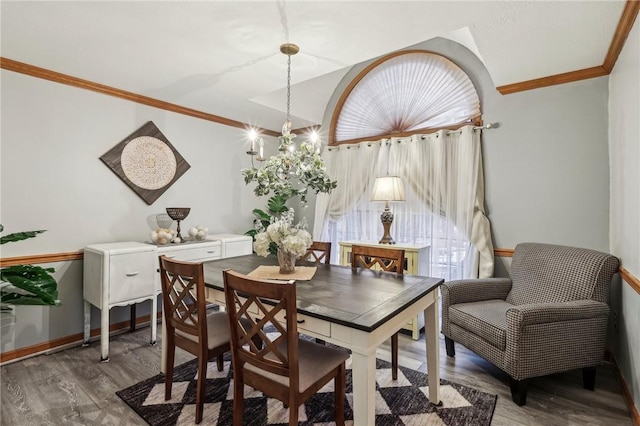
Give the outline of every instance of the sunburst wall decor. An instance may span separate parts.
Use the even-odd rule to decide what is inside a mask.
[[[190,168],[189,164],[180,154],[151,120],[100,157],[105,164],[142,199],[149,205],[153,204],[162,194]]]

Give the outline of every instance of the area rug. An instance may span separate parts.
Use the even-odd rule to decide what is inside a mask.
[[[455,426],[472,425],[477,426],[490,425],[496,402],[497,396],[441,379],[441,397],[444,404],[439,408],[429,403],[428,396],[427,374],[400,366],[396,382],[391,377],[391,363],[378,359],[376,363],[376,425],[442,425]],[[164,401],[164,374],[157,375],[116,393],[140,416],[152,426],[194,425],[197,369],[196,359],[174,368],[172,400]],[[232,425],[233,383],[230,356],[226,353],[223,371],[219,372],[214,361],[208,365],[203,425]],[[288,423],[288,412],[278,400],[269,398],[245,385],[244,425],[280,425]],[[299,426],[325,425],[334,424],[333,381],[299,409]],[[349,359],[347,363],[345,416],[347,425],[353,424],[351,372]]]

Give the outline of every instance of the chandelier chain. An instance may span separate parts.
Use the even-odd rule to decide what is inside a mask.
[[[290,54],[286,56],[288,57],[287,66],[288,71],[287,72],[287,117],[286,115],[287,120],[290,120],[290,95],[291,73],[291,56]]]

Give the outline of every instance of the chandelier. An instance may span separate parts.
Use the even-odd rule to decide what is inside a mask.
[[[299,195],[304,206],[307,201],[307,194],[309,189],[314,190],[316,194],[320,192],[328,193],[338,184],[329,178],[320,154],[320,143],[318,133],[314,130],[309,135],[309,140],[296,145],[294,141],[296,134],[292,132],[292,125],[290,115],[291,57],[299,52],[299,47],[291,43],[287,43],[280,46],[280,51],[287,56],[287,95],[286,116],[279,138],[278,154],[266,159],[264,155],[264,141],[254,129],[249,129],[248,136],[251,144],[247,154],[251,156],[251,167],[242,170],[246,184],[257,183],[253,193],[259,196],[267,195],[273,192],[277,196],[283,197],[284,201]],[[259,167],[254,163],[254,159],[264,164]]]

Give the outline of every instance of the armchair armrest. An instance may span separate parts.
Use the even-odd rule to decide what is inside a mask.
[[[607,317],[609,313],[609,307],[607,304],[593,300],[579,300],[570,302],[556,303],[543,303],[520,305],[509,308],[506,313],[508,329],[514,327],[517,329],[523,326],[538,324],[587,319],[603,317]]]
[[[609,308],[607,304],[593,300],[579,300],[559,303],[543,303],[516,305],[508,309],[506,313],[507,331],[504,369],[513,379],[520,380],[588,366],[593,366],[601,362],[603,357]]]
[[[484,279],[471,279],[451,281],[443,283],[440,288],[442,293],[443,307],[449,306],[460,303],[464,303],[495,299],[500,299],[504,300],[511,289],[512,283],[511,279],[507,278],[486,278]]]

